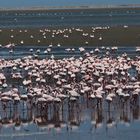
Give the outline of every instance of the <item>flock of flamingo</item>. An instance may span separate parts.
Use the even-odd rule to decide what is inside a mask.
[[[0,78],[1,91],[0,98],[5,107],[9,102],[13,101],[18,104],[22,100],[27,101],[29,100],[35,105],[41,104],[42,105],[50,103],[60,103],[67,99],[71,102],[77,101],[80,96],[85,96],[89,99],[96,100],[98,106],[104,99],[109,103],[114,101],[118,98],[124,102],[129,100],[134,101],[139,97],[140,87],[140,62],[139,57],[135,59],[130,58],[125,54],[116,58],[112,58],[108,56],[102,58],[98,57],[92,52],[85,52],[85,49],[81,47],[79,50],[83,55],[78,58],[70,57],[72,58],[55,59],[53,57],[40,60],[31,56],[20,59],[11,60],[7,60],[1,59],[0,65],[1,69]],[[16,81],[24,87],[24,93],[21,94],[18,89],[13,86],[10,89],[8,85],[9,79]],[[132,76],[129,72],[130,68],[136,70],[136,74]],[[117,52],[117,47],[113,47],[112,50]],[[96,47],[95,52],[100,51]],[[8,76],[6,75],[6,71],[8,71]]]
[[[1,110],[5,112],[5,113],[16,109],[23,104],[23,108],[26,106],[29,110],[34,108],[40,112],[44,111],[48,112],[48,109],[55,111],[68,107],[70,104],[71,109],[80,102],[81,104],[83,99],[92,104],[94,104],[94,107],[98,108],[107,107],[109,111],[117,104],[122,104],[123,106],[127,104],[136,106],[139,105],[140,83],[140,57],[130,58],[125,52],[122,56],[114,57],[107,53],[102,57],[96,54],[105,49],[108,53],[108,49],[104,47],[93,50],[89,52],[86,51],[86,48],[80,47],[79,51],[81,55],[78,58],[74,57],[58,59],[54,57],[41,59],[34,55],[16,59],[0,59],[0,87],[1,89],[0,94]],[[110,47],[110,53],[118,51],[118,47]],[[140,51],[139,47],[135,50],[139,53]]]

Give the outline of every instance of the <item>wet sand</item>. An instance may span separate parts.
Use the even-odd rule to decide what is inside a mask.
[[[5,45],[9,43],[14,43],[15,45],[34,46],[47,46],[51,44],[56,47],[59,43],[62,46],[90,46],[139,46],[140,44],[140,26],[130,26],[126,27],[120,26],[119,27],[115,26],[113,27],[107,27],[100,29],[95,28],[91,27],[52,27],[32,28],[23,28],[5,29],[1,29],[0,34],[0,43],[1,45]],[[81,31],[77,31],[77,29],[81,29]],[[62,32],[64,33],[60,33],[60,30],[64,31]],[[23,39],[24,43],[20,43]],[[94,35],[91,38],[90,35]],[[25,29],[26,30],[28,31],[26,33]],[[39,31],[42,30],[41,32]]]

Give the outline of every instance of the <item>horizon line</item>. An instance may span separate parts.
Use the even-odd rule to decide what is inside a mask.
[[[68,9],[103,9],[118,8],[140,8],[140,4],[129,4],[113,5],[109,4],[107,5],[90,5],[92,6],[87,5],[71,6],[34,6],[30,7],[32,6],[27,7],[29,6],[25,7],[0,7],[0,11],[4,11],[19,10],[61,10],[65,9],[63,10]]]

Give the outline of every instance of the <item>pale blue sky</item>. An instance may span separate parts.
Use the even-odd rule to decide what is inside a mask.
[[[20,7],[24,7],[41,6],[72,6],[89,5],[111,5],[128,4],[140,4],[140,0],[0,0],[0,7],[15,7],[15,8]]]

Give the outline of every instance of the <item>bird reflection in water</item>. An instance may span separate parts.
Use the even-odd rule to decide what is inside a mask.
[[[67,129],[68,131],[70,127],[71,131],[73,129],[77,129],[80,125],[81,120],[80,119],[80,109],[79,104],[75,101],[71,101],[70,103],[69,101],[68,108],[68,124]]]
[[[1,120],[0,118],[1,127],[12,127],[14,131],[18,131],[20,130],[22,125],[26,125],[27,126],[31,124],[36,124],[36,126],[42,130],[46,130],[51,131],[52,129],[56,129],[57,131],[61,131],[62,128],[65,128],[65,130],[70,131],[74,131],[78,129],[80,127],[81,123],[85,121],[84,117],[86,113],[81,113],[88,109],[91,113],[87,112],[91,119],[91,131],[95,131],[100,128],[106,126],[107,130],[115,126],[116,127],[120,122],[123,123],[128,126],[133,120],[139,120],[139,104],[134,104],[126,103],[118,104],[115,109],[111,106],[108,110],[108,105],[103,102],[102,106],[100,105],[94,105],[97,103],[94,100],[93,105],[91,99],[88,99],[90,104],[90,105],[87,106],[86,99],[83,103],[83,99],[77,98],[77,100],[72,100],[70,101],[66,100],[62,103],[50,103],[38,104],[38,106],[31,105],[31,102],[26,102],[26,105],[23,106],[22,102],[18,103],[19,102],[12,102],[10,101],[6,102],[2,102],[1,100]],[[25,129],[25,131],[30,131],[27,129]]]
[[[103,122],[104,117],[103,116],[103,111],[102,107],[97,106],[96,108],[92,109],[91,114],[91,120],[92,126],[91,130],[92,132],[95,127],[95,130],[101,127]]]

